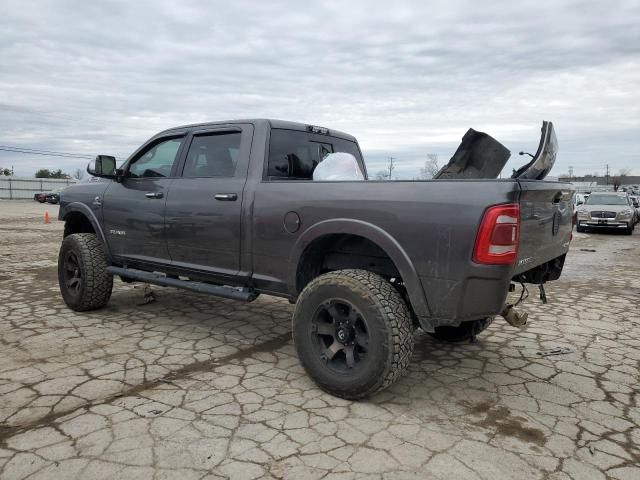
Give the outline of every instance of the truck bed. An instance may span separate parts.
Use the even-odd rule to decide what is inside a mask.
[[[502,308],[512,277],[564,255],[567,251],[571,234],[571,185],[554,182],[505,180],[377,181],[355,182],[305,182],[287,181],[262,183],[256,190],[253,202],[253,270],[258,282],[264,281],[268,289],[277,291],[291,285],[290,270],[297,251],[305,247],[323,232],[336,231],[373,238],[386,252],[395,249],[398,253],[391,258],[399,265],[405,264],[419,280],[411,299],[416,305],[421,294],[425,299],[425,314],[432,326],[454,323],[496,314]],[[473,262],[471,257],[478,227],[487,206],[503,203],[520,203],[522,221],[518,262],[514,265],[480,265]],[[290,236],[279,226],[279,213],[287,204],[300,213],[303,229],[292,255],[290,247]],[[270,272],[262,279],[260,272]],[[307,226],[314,231],[304,231]]]

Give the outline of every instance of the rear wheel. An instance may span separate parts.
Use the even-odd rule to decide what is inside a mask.
[[[473,338],[491,325],[494,317],[489,317],[476,320],[463,322],[458,326],[444,326],[436,327],[434,333],[430,333],[433,337],[441,341],[453,343],[467,341]]]
[[[413,348],[413,327],[408,307],[398,292],[388,281],[376,274],[361,270],[341,270],[322,275],[311,281],[303,291],[297,301],[293,317],[293,338],[300,361],[307,373],[319,387],[333,395],[350,399],[362,398],[389,386],[404,373],[410,361]]]
[[[97,238],[95,234],[84,233],[70,235],[64,238],[59,254],[58,263],[58,276],[61,293],[66,305],[74,311],[85,311],[98,309],[104,307],[108,302],[112,293],[113,277],[106,270],[107,265],[103,245]]]

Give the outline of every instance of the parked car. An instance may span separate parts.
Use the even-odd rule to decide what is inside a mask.
[[[53,191],[46,194],[46,202],[50,204],[58,204],[60,200],[60,193],[63,189],[58,189]]]
[[[608,192],[600,192],[596,193],[592,193],[582,206],[578,207],[577,216],[577,232],[583,232],[589,229],[621,229],[628,234],[632,234],[636,222],[637,214],[629,197],[626,193]]]
[[[640,223],[640,197],[636,195],[630,195],[629,198],[634,209],[636,214],[636,218],[635,222],[636,224]]]
[[[41,203],[45,203],[46,199],[47,193],[43,192],[39,192],[35,194],[34,195],[34,200],[39,202]]]
[[[583,194],[577,192],[574,196],[574,207],[573,220],[573,224],[576,225],[577,223],[577,208],[585,203],[587,197]]]
[[[544,122],[538,153],[509,180],[495,180],[511,153],[490,135],[470,129],[449,163],[430,181],[369,181],[358,143],[351,135],[321,127],[274,120],[244,120],[177,127],[157,134],[135,151],[120,169],[112,156],[98,156],[86,170],[106,181],[76,184],[62,192],[59,218],[65,222],[64,239],[60,248],[58,277],[63,300],[75,312],[103,308],[111,297],[113,277],[175,287],[248,302],[262,293],[286,298],[295,305],[292,324],[294,344],[305,371],[323,390],[344,398],[360,398],[387,387],[405,371],[412,356],[414,329],[418,326],[442,340],[468,340],[487,327],[497,314],[519,327],[527,318],[505,302],[513,281],[541,285],[560,276],[571,239],[572,185],[544,179],[554,164],[558,145],[551,122]]]

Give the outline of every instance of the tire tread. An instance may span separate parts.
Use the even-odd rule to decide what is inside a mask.
[[[63,295],[65,302],[72,310],[81,312],[103,308],[109,301],[113,286],[113,276],[106,269],[107,263],[103,245],[98,239],[96,235],[91,233],[78,233],[67,236],[63,241],[63,248],[68,244],[72,244],[72,246],[81,257],[84,269],[84,276],[85,286],[80,297],[77,302],[71,302]],[[59,259],[59,269],[62,269],[63,256],[61,247],[61,253]],[[62,278],[60,278],[60,288],[63,289]]]
[[[372,272],[355,269],[334,271],[318,276],[307,285],[299,297],[293,317],[293,323],[297,320],[298,306],[318,287],[326,284],[341,285],[347,288],[358,290],[364,295],[371,297],[377,305],[381,314],[387,325],[390,335],[389,352],[384,371],[378,380],[366,390],[338,391],[330,385],[321,383],[314,379],[322,389],[342,398],[355,399],[366,397],[389,386],[400,378],[406,371],[411,359],[413,351],[413,322],[407,305],[397,290],[384,278]]]

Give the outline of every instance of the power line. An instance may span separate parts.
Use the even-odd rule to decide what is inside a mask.
[[[54,151],[39,149],[35,149],[24,147],[17,147],[2,145],[0,145],[0,149],[7,151],[13,151],[17,153],[26,153],[47,154],[59,156],[65,156],[85,158],[94,158],[87,154],[81,154],[66,152],[62,152]]]
[[[15,147],[3,145],[0,145],[0,151],[5,151],[14,153],[29,154],[41,155],[48,156],[54,156],[68,158],[88,159],[92,159],[95,157],[88,155],[63,152],[59,152],[46,150],[34,149],[23,147]]]
[[[54,151],[42,149],[36,149],[28,147],[20,147],[22,146],[16,147],[12,146],[0,145],[0,147],[21,150],[23,150],[41,152],[69,155],[83,155],[84,157],[84,154],[80,154],[68,152],[64,152]]]

